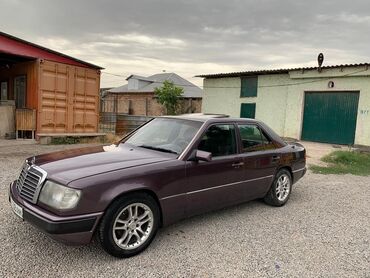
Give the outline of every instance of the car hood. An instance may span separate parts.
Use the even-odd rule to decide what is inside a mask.
[[[144,149],[127,144],[118,144],[120,145],[98,146],[68,150],[45,154],[27,159],[47,172],[49,178],[60,183],[67,184],[74,180],[89,176],[96,175],[103,173],[142,165],[156,163],[177,158],[175,154],[163,153],[156,151]]]

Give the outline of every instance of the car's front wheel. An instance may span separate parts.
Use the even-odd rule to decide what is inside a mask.
[[[290,196],[292,189],[292,178],[290,172],[286,169],[281,169],[276,175],[270,189],[264,198],[264,201],[268,204],[274,206],[283,206],[288,200]]]
[[[158,229],[160,217],[160,212],[156,201],[149,194],[134,193],[122,197],[112,203],[103,217],[98,230],[98,238],[104,250],[114,256],[123,258],[133,256],[143,251],[152,241]]]

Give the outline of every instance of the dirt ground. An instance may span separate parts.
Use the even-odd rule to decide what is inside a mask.
[[[350,150],[349,146],[344,146],[328,144],[312,142],[303,141],[299,141],[306,149],[307,164],[310,165],[318,165],[323,166],[326,164],[320,160],[322,157],[332,152],[332,151],[341,150]]]
[[[67,246],[52,240],[34,227],[18,218],[12,211],[8,201],[8,186],[19,174],[22,163],[26,157],[42,153],[71,148],[81,147],[81,145],[38,145],[28,141],[0,141],[0,273],[0,277],[147,277],[370,277],[370,177],[361,177],[350,175],[322,175],[309,172],[295,184],[288,203],[281,208],[271,207],[258,200],[191,218],[161,229],[151,245],[145,252],[132,258],[120,260],[107,255],[95,241],[88,245],[77,247]],[[330,146],[303,142],[308,151],[308,163],[316,163],[320,156],[331,151]]]

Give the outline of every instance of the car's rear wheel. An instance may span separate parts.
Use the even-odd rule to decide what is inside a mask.
[[[113,202],[104,215],[98,230],[98,238],[104,250],[114,256],[123,258],[133,256],[143,251],[152,241],[158,229],[160,217],[160,212],[157,203],[150,195],[141,193],[135,193],[124,196]]]
[[[288,200],[290,196],[292,188],[292,178],[290,172],[286,169],[281,169],[276,175],[270,189],[264,198],[264,201],[268,204],[274,206],[283,206]]]

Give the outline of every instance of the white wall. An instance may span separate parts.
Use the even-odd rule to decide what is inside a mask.
[[[304,91],[360,91],[358,110],[355,144],[370,145],[370,69],[363,67],[351,67],[342,69],[338,68],[322,70],[321,74],[317,70],[303,71],[294,71],[287,74],[259,75],[258,80],[258,90],[257,97],[247,98],[240,98],[240,78],[228,78],[204,79],[204,94],[202,106],[202,112],[207,113],[224,113],[234,117],[240,117],[240,111],[241,103],[256,103],[256,118],[263,121],[274,129],[281,136],[300,139],[302,126],[304,101]],[[335,85],[334,88],[328,88],[328,81],[333,81]]]

